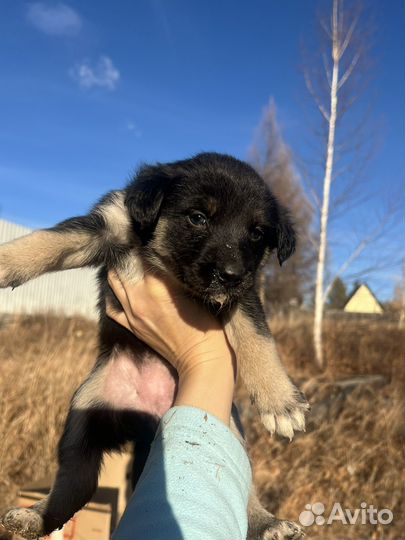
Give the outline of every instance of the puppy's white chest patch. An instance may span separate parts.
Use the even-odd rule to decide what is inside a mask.
[[[122,350],[114,354],[107,366],[103,383],[102,397],[105,404],[115,409],[134,410],[151,414],[160,417],[172,406],[175,398],[177,383],[169,366],[154,356],[150,356],[140,365],[136,363],[130,353]]]

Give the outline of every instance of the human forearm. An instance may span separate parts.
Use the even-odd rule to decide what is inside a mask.
[[[170,409],[162,419],[146,465],[125,513],[113,536],[113,540],[167,540],[183,539],[190,540],[237,540],[246,538],[247,528],[247,505],[251,482],[251,469],[245,450],[239,441],[226,425],[207,411],[191,407],[181,406]]]
[[[193,368],[182,374],[179,381],[179,387],[175,403],[178,406],[191,406],[203,409],[214,415],[227,425],[229,425],[234,388],[234,382],[235,376],[232,356],[228,350],[219,350],[217,353],[217,358],[202,364],[198,364]]]

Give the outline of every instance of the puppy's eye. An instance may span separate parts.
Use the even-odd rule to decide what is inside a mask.
[[[259,227],[255,226],[257,227],[252,228],[250,232],[250,237],[253,242],[257,242],[261,240],[262,239],[264,235],[264,231]]]
[[[188,218],[192,225],[200,227],[205,227],[207,224],[207,220],[206,216],[202,213],[197,211],[191,213],[188,217]]]

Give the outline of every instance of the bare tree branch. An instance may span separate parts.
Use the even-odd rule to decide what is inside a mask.
[[[332,82],[332,78],[328,63],[325,51],[322,55],[322,58],[326,76],[329,86],[331,86]]]
[[[319,110],[326,122],[329,122],[329,116],[326,110],[319,99],[315,91],[314,90],[311,79],[308,73],[304,72],[305,81],[307,88],[309,92],[313,98]]]
[[[353,58],[349,66],[341,78],[338,84],[338,90],[342,89],[341,88],[347,81],[350,77],[354,70],[360,58],[360,54],[356,53]]]
[[[354,31],[359,21],[359,16],[357,16],[352,22],[348,30],[345,38],[343,42],[339,48],[339,60],[341,59],[351,41],[353,34]],[[343,20],[343,16],[342,14],[342,18]]]
[[[320,22],[320,25],[325,32],[328,38],[332,39],[332,34],[330,28],[326,23],[326,22],[322,17],[319,22]]]
[[[364,268],[355,272],[346,275],[347,280],[353,280],[370,276],[374,275],[380,272],[384,272],[388,269],[398,266],[402,263],[402,258],[395,259],[397,260],[382,261]]]
[[[361,254],[372,241],[376,239],[383,229],[383,224],[379,229],[372,234],[360,241],[356,248],[352,253],[340,267],[334,275],[330,281],[324,292],[323,301],[325,302],[330,291],[334,280],[338,277],[341,277],[344,273],[350,266]]]

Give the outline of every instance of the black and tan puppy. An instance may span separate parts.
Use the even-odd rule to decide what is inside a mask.
[[[166,362],[133,335],[105,315],[106,300],[115,301],[106,279],[108,269],[115,268],[129,280],[139,280],[147,269],[170,274],[192,295],[221,317],[228,338],[238,357],[239,372],[267,430],[292,438],[294,431],[304,429],[306,400],[289,379],[280,361],[255,289],[255,274],[264,257],[274,249],[281,263],[293,253],[295,242],[294,231],[287,214],[255,171],[248,165],[231,157],[217,154],[200,154],[194,158],[169,164],[143,167],[126,189],[109,193],[85,216],[69,219],[50,229],[37,231],[0,247],[0,287],[17,286],[46,272],[91,265],[100,267],[100,351],[94,370],[74,394],[59,448],[59,468],[52,491],[46,499],[30,509],[12,509],[2,519],[4,526],[28,538],[35,538],[60,527],[91,498],[96,486],[104,452],[118,450],[128,441],[135,441],[138,464],[141,469],[160,418],[173,403],[176,389],[176,376]],[[301,535],[300,529],[291,522],[279,521],[263,509],[252,493],[249,509],[249,538],[295,538]]]

